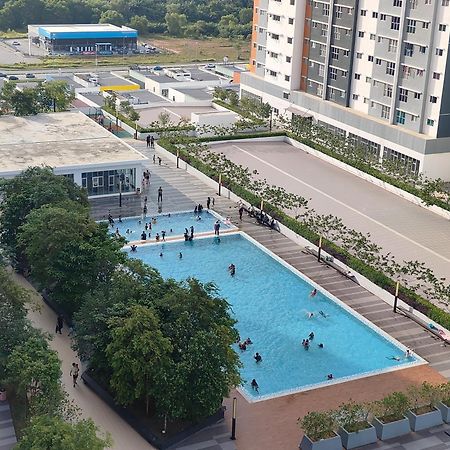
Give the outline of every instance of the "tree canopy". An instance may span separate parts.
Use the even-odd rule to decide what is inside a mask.
[[[127,24],[138,29],[140,33],[151,31],[160,33],[166,31],[173,36],[186,35],[195,37],[208,36],[217,36],[219,30],[222,37],[239,36],[248,37],[251,33],[251,23],[253,2],[249,0],[232,0],[225,2],[218,0],[0,0],[0,29],[5,30],[11,29],[24,30],[28,24],[45,23],[90,23],[107,22],[119,25]]]

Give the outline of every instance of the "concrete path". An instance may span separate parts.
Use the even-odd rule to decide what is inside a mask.
[[[396,256],[400,260],[421,260],[439,276],[450,280],[450,225],[449,221],[336,167],[283,142],[257,143],[240,142],[235,144],[231,143],[220,144],[211,146],[214,151],[224,153],[227,158],[252,170],[257,169],[261,178],[266,178],[269,183],[283,187],[288,191],[311,199],[310,204],[317,212],[324,214],[332,214],[343,219],[344,224],[361,232],[369,232],[375,242]]]
[[[0,450],[11,450],[15,445],[17,441],[16,438],[15,431],[11,415],[10,407],[8,402],[0,402]]]

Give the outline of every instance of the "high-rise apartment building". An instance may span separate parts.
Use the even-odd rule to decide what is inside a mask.
[[[271,104],[278,113],[308,117],[335,133],[348,136],[366,146],[383,158],[403,161],[411,170],[450,181],[450,62],[449,47],[450,25],[450,0],[255,0],[251,49],[250,72],[241,75],[241,94],[253,96]]]

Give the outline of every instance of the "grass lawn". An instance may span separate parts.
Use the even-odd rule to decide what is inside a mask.
[[[27,33],[25,32],[19,32],[14,30],[10,30],[8,31],[4,31],[0,32],[0,39],[16,39],[27,38]]]
[[[149,65],[175,63],[206,62],[221,62],[226,55],[231,62],[239,60],[245,62],[249,60],[250,43],[246,41],[236,41],[220,38],[210,38],[199,40],[154,35],[139,39],[140,42],[147,42],[165,51],[161,54],[137,55],[122,56],[98,57],[98,66],[134,65],[132,64]],[[49,56],[42,58],[42,63],[19,63],[7,65],[0,64],[3,69],[23,69],[56,68],[91,66],[95,64],[95,56],[72,57],[68,56]]]

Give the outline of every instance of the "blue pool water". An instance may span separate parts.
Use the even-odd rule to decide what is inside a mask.
[[[193,276],[204,282],[213,281],[219,287],[221,295],[227,298],[238,321],[237,326],[242,340],[250,336],[253,342],[245,352],[239,352],[244,366],[241,371],[245,383],[244,388],[248,396],[255,399],[298,389],[327,381],[327,374],[332,373],[335,380],[390,368],[414,362],[414,358],[403,359],[404,350],[388,340],[320,292],[313,298],[308,297],[313,287],[291,270],[240,234],[222,236],[219,244],[212,238],[199,239],[192,242],[180,242],[141,246],[131,255],[158,269],[163,276],[180,280]],[[300,342],[312,332],[316,335],[308,351],[304,349]],[[259,385],[259,394],[251,390],[250,383],[254,377]],[[236,267],[236,275],[232,278],[226,269],[232,262]],[[254,352],[259,352],[264,360],[258,365],[253,358]],[[403,358],[400,362],[388,358],[393,356]],[[323,318],[318,311],[322,311],[329,317]],[[308,318],[308,312],[313,312],[313,318]],[[319,348],[318,343],[323,343],[325,348]],[[183,255],[182,259],[177,258],[180,251]]]
[[[142,217],[124,218],[120,224],[115,218],[114,227],[110,227],[111,233],[115,233],[117,227],[121,235],[125,237],[128,241],[139,240],[141,234],[145,229],[145,223],[152,223],[152,218],[156,218],[156,224],[152,224],[151,236],[153,239],[157,232],[161,235],[162,230],[166,230],[166,237],[177,236],[183,235],[185,228],[190,228],[190,226],[194,226],[195,233],[210,232],[214,232],[214,223],[219,219],[208,211],[204,211],[198,216],[202,219],[197,221],[197,217],[194,213],[187,212],[170,214],[164,214],[148,215],[144,220]],[[230,227],[221,220],[221,231]],[[126,233],[127,229],[132,233]]]

